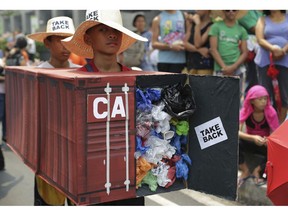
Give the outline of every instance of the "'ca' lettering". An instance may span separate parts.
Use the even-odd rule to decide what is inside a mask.
[[[107,104],[108,102],[106,98],[104,97],[97,97],[99,98],[95,98],[95,100],[93,102],[93,109],[94,107],[93,111],[94,117],[97,119],[103,119],[107,117],[107,111],[105,111],[102,113],[97,112],[99,111],[99,103]]]
[[[121,96],[117,96],[115,99],[114,105],[112,110],[112,114],[111,117],[114,118],[116,118],[114,117],[119,114],[122,116],[120,117],[125,117],[125,111],[123,101]]]

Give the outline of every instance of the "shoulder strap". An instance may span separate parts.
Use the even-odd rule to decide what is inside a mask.
[[[91,64],[89,63],[84,66],[85,67],[87,72],[93,72],[93,68]]]

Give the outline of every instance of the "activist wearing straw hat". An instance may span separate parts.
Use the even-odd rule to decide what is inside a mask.
[[[86,21],[82,22],[75,32],[74,36],[63,42],[67,49],[78,55],[92,59],[86,65],[79,69],[80,71],[91,72],[112,72],[131,71],[131,69],[117,62],[117,55],[125,50],[137,40],[146,41],[148,40],[127,29],[122,26],[122,20],[120,10],[115,11],[109,10],[104,11],[101,10],[97,11],[86,11]],[[95,205],[108,206],[145,206],[145,201],[144,196],[140,197],[97,204]]]
[[[123,27],[121,14],[119,10],[86,10],[86,20],[79,25],[73,36],[62,40],[63,45],[69,50],[74,53],[89,59],[94,59],[88,63],[91,71],[123,71],[124,66],[126,71],[128,68],[117,62],[117,56],[131,46],[137,40],[145,42],[149,40]],[[88,71],[87,66],[81,70]]]
[[[54,17],[47,21],[46,32],[40,32],[32,34],[27,35],[27,37],[36,41],[43,43],[50,52],[50,57],[49,61],[47,61],[39,65],[38,67],[45,68],[60,68],[81,67],[72,63],[68,60],[70,56],[71,52],[66,49],[61,42],[61,40],[73,35],[75,31],[73,21],[70,17],[62,16]]]
[[[39,32],[27,35],[27,37],[28,37],[36,41],[44,43],[44,39],[45,39],[50,36],[60,36],[65,37],[65,38],[73,35],[75,31],[73,20],[69,17],[64,16],[60,16],[58,17],[54,17],[47,21],[46,32]]]
[[[58,17],[51,18],[47,23],[46,32],[40,32],[28,35],[28,37],[36,41],[44,43],[50,52],[50,59],[37,66],[37,67],[42,68],[65,68],[80,67],[80,65],[76,65],[72,63],[68,60],[71,53],[62,45],[61,40],[74,34],[75,30],[73,22],[71,18],[63,16]],[[58,190],[39,177],[38,175],[35,175],[34,192],[34,206],[58,206],[65,205],[66,196]],[[68,205],[72,205],[71,201],[67,198]]]

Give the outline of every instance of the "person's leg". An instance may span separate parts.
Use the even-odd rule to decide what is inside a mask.
[[[258,77],[256,69],[256,65],[254,61],[250,61],[246,63],[246,73],[245,82],[244,97],[246,97],[246,95],[249,89],[253,86],[258,84]]]
[[[41,197],[38,191],[37,180],[36,182],[36,177],[35,175],[34,182],[34,206],[48,206],[50,205],[46,203]]]
[[[2,138],[6,143],[5,132],[6,134],[5,126],[6,128],[5,123],[6,123],[5,116],[5,94],[0,94],[0,120],[2,123]],[[0,171],[5,169],[5,164],[4,155],[2,151],[2,144],[0,141]]]
[[[198,69],[197,72],[198,75],[213,75],[213,70],[211,69],[212,70],[208,69]]]
[[[239,96],[239,100],[240,108],[242,107],[242,103],[244,99],[243,96],[244,95],[243,90],[243,73],[246,72],[242,70],[245,70],[245,67],[241,66],[243,67],[240,67],[236,70],[234,71],[233,76],[239,77],[239,92],[240,92]]]
[[[5,143],[7,141],[6,138],[6,106],[5,102],[6,98],[5,100],[5,93],[4,96],[4,106],[3,111],[4,109],[4,114],[2,124],[2,139]]]
[[[239,142],[239,169],[241,172],[241,173],[238,184],[244,183],[241,181],[245,181],[250,175],[250,172],[246,162],[245,161],[245,157],[244,153],[249,150],[246,149],[249,149],[249,143],[245,142],[244,140],[240,139]]]
[[[288,68],[280,66],[276,66],[279,71],[278,80],[280,94],[281,100],[281,106],[282,104],[281,110],[279,113],[279,122],[281,123],[285,121],[287,115],[288,105]]]
[[[65,200],[66,198],[64,194],[63,194],[51,185],[44,180],[39,177],[40,176],[35,175],[34,182],[34,205],[37,206],[64,206],[65,204]]]
[[[256,157],[259,159],[260,159],[258,164],[257,165],[254,169],[252,173],[252,177],[254,178],[254,182],[258,185],[263,185],[261,184],[265,183],[265,179],[264,179],[263,175],[267,160],[267,147],[265,146],[260,146],[254,144],[254,142],[251,146],[250,150],[254,157]]]
[[[2,140],[6,142],[6,125],[5,110],[5,94],[1,93],[0,96],[0,120],[2,124]]]
[[[5,168],[5,163],[4,156],[2,151],[2,147],[0,144],[0,171],[4,170]]]
[[[257,71],[259,79],[259,84],[265,87],[269,94],[271,99],[271,102],[274,108],[277,110],[275,99],[273,86],[272,83],[272,79],[267,74],[268,66],[264,67],[262,67],[256,66]]]

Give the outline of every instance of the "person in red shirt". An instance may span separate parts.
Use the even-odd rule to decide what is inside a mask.
[[[62,40],[63,45],[69,50],[75,54],[91,60],[79,70],[83,71],[92,70],[90,71],[112,72],[127,70],[132,70],[118,62],[118,54],[129,48],[137,39],[146,43],[147,39],[123,27],[121,13],[119,10],[114,11],[108,10],[98,10],[92,11],[86,10],[86,21],[81,23],[76,30],[74,36]]]
[[[137,40],[145,42],[147,39],[123,27],[121,14],[119,10],[111,11],[113,10],[99,10],[89,11],[86,11],[86,20],[79,25],[73,36],[62,40],[63,45],[69,50],[77,55],[90,59],[87,64],[77,70],[88,72],[111,72],[130,71],[131,69],[126,66],[121,64],[118,62],[119,54],[130,47]],[[115,201],[111,202],[101,203],[98,205],[144,205],[144,197],[135,198]]]

